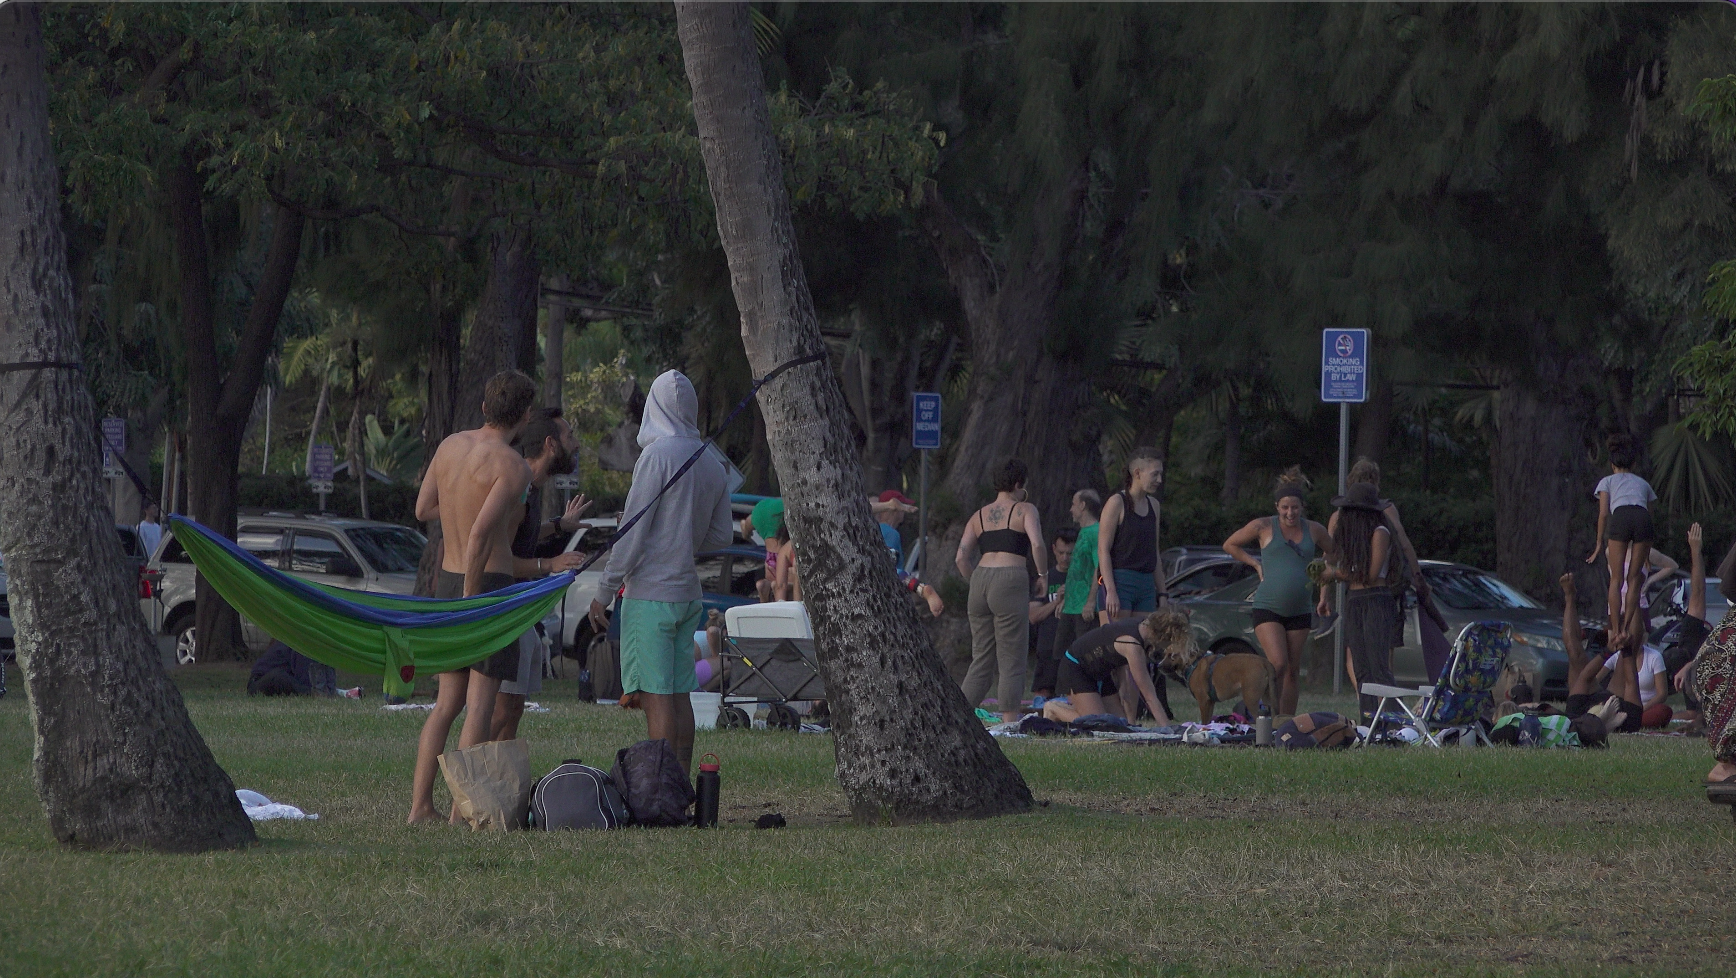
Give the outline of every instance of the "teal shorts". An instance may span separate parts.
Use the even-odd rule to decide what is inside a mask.
[[[623,598],[621,602],[620,661],[623,693],[639,692],[666,695],[690,693],[698,688],[693,651],[693,635],[703,621],[704,610],[701,601],[665,602]]]

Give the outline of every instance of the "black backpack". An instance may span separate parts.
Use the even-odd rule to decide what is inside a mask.
[[[541,829],[614,829],[630,823],[631,816],[620,792],[608,774],[597,768],[586,766],[576,759],[567,759],[532,786],[529,814],[530,827]]]
[[[635,824],[646,826],[675,826],[692,824],[688,811],[696,799],[696,794],[667,739],[641,741],[619,751],[610,778],[620,790]]]

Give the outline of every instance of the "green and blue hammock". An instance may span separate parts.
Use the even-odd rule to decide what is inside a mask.
[[[605,546],[576,570],[467,598],[440,599],[356,591],[309,582],[269,567],[234,542],[185,516],[170,517],[176,536],[207,582],[231,605],[272,636],[312,659],[348,671],[380,674],[387,694],[408,696],[416,675],[449,671],[471,665],[502,648],[539,622],[563,596],[569,583],[626,535],[678,479],[682,478],[766,383],[796,366],[827,360],[824,349],[783,362],[753,383],[746,395],[657,492],[654,498],[617,529]]]
[[[576,576],[573,571],[467,598],[439,599],[356,591],[309,582],[272,568],[230,540],[191,519],[174,515],[170,520],[176,536],[207,582],[232,606],[277,639],[316,661],[349,671],[382,675],[386,693],[407,696],[417,675],[448,671],[471,665],[507,645],[546,616]]]

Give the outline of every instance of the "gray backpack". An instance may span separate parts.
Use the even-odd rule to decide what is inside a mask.
[[[608,774],[597,768],[586,766],[576,759],[567,759],[534,784],[529,809],[530,828],[547,830],[566,829],[614,829],[630,823],[630,814],[620,792]]]

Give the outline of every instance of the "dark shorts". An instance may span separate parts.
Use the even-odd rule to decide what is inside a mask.
[[[1568,718],[1574,719],[1587,713],[1591,708],[1604,702],[1610,695],[1606,692],[1585,694],[1572,694],[1567,697],[1564,712]]]
[[[1655,530],[1652,515],[1647,507],[1636,505],[1627,505],[1615,508],[1610,514],[1607,526],[1609,540],[1616,542],[1651,543],[1655,541]]]
[[[1270,610],[1259,608],[1254,608],[1249,612],[1254,627],[1269,623],[1276,623],[1281,625],[1285,631],[1305,631],[1312,629],[1312,614],[1307,614],[1284,616]]]
[[[520,646],[515,634],[512,642],[468,667],[463,667],[453,671],[466,672],[473,668],[478,669],[484,676],[503,681],[515,681],[519,674]],[[460,598],[464,596],[465,575],[449,572],[441,569],[438,574],[435,597],[443,599]],[[484,573],[480,594],[508,587],[516,583],[512,576],[498,573]]]
[[[1078,692],[1091,692],[1105,697],[1117,694],[1118,688],[1112,676],[1099,681],[1088,678],[1080,666],[1063,653],[1057,665],[1056,693],[1065,696]]]

